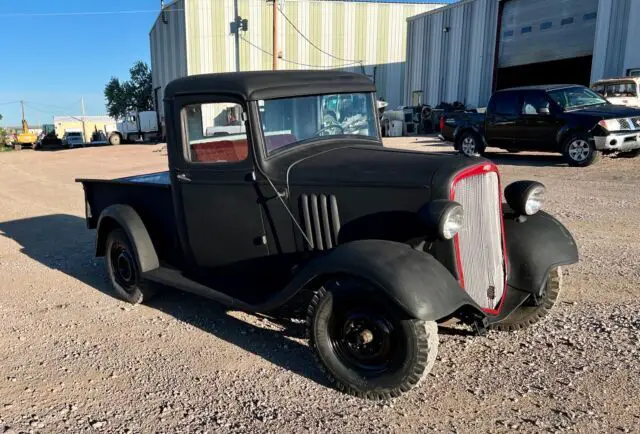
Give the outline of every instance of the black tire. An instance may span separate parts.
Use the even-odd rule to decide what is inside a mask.
[[[409,319],[392,308],[389,302],[364,281],[353,279],[343,279],[326,284],[314,294],[307,312],[307,331],[310,344],[319,367],[338,390],[359,397],[373,400],[388,399],[399,396],[418,385],[431,370],[436,358],[438,345],[437,326],[435,322]]]
[[[109,141],[110,145],[116,146],[121,144],[121,139],[119,134],[113,134],[109,137]]]
[[[571,135],[564,141],[563,148],[563,157],[568,164],[575,167],[585,167],[595,163],[600,158],[600,152],[595,147],[594,141],[585,133],[577,133]]]
[[[491,325],[490,328],[501,331],[513,331],[523,329],[535,324],[547,316],[555,304],[562,289],[562,269],[559,267],[551,271],[546,283],[542,296],[536,302],[531,298],[527,301],[504,320],[498,323]]]
[[[457,142],[457,148],[460,153],[467,156],[479,156],[483,154],[485,150],[485,148],[481,138],[475,133],[470,131],[467,131],[462,133]]]
[[[105,259],[106,268],[110,283],[114,291],[119,298],[132,304],[139,304],[147,301],[152,298],[155,292],[148,284],[142,280],[136,258],[136,253],[126,234],[121,228],[117,228],[109,233],[106,240]]]

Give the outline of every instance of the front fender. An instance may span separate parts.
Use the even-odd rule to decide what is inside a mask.
[[[381,240],[360,240],[343,244],[327,254],[312,261],[300,273],[296,278],[308,281],[321,275],[350,274],[366,279],[373,284],[409,315],[414,318],[424,320],[437,320],[447,317],[463,307],[471,307],[484,316],[476,303],[472,300],[447,269],[430,254],[418,251],[405,244]]]
[[[576,242],[570,232],[554,217],[542,211],[528,217],[522,222],[517,222],[517,216],[504,204],[505,209],[504,226],[509,266],[508,284],[517,289],[530,293],[538,294],[546,280],[549,271],[554,267],[576,263],[579,258]]]

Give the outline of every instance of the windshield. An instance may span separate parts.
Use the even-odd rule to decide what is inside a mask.
[[[266,151],[268,156],[279,150],[307,142],[320,137],[325,138],[333,136],[357,136],[375,139],[379,139],[376,120],[377,111],[373,104],[373,95],[369,93],[351,93],[347,94],[318,95],[267,100],[259,100],[261,122],[265,137]]]
[[[609,103],[595,92],[585,87],[570,87],[561,89],[553,90],[548,92],[549,96],[564,110],[569,110],[598,105],[607,104]]]

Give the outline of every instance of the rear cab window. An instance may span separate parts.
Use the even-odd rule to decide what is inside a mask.
[[[519,96],[518,92],[510,91],[512,92],[498,92],[492,97],[489,109],[493,114],[507,116],[512,116],[520,114]]]

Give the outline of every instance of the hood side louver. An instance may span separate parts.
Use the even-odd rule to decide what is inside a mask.
[[[311,245],[307,245],[307,250],[327,250],[331,249],[338,244],[338,235],[340,228],[340,220],[337,202],[335,195],[315,194],[302,194],[300,198],[301,213],[303,218],[303,225],[305,233]]]

